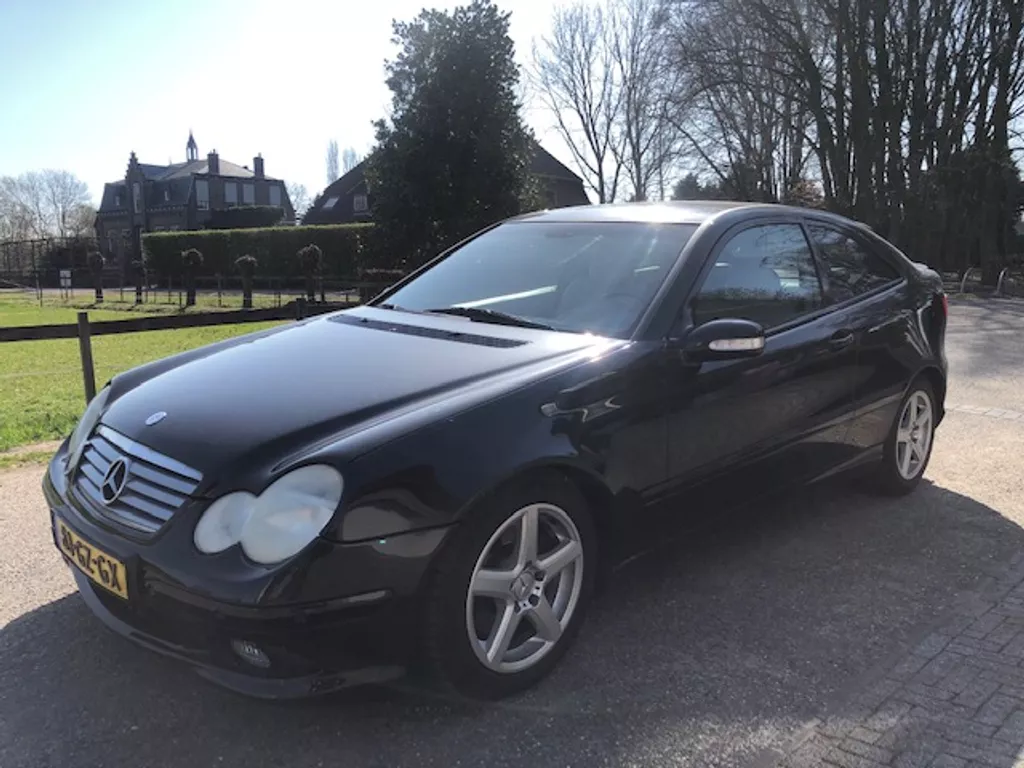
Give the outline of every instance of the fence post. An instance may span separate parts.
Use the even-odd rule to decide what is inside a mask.
[[[77,313],[78,334],[85,396],[87,405],[95,396],[95,379],[91,343],[90,325],[88,318],[88,313],[83,311]]]
[[[305,298],[296,298],[295,304],[296,316],[296,320],[302,320],[305,316],[305,306],[306,302]]]

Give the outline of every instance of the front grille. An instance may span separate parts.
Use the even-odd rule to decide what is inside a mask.
[[[202,481],[202,474],[196,470],[140,444],[101,424],[88,442],[77,467],[74,488],[94,514],[146,536],[154,535],[188,499]],[[120,495],[110,503],[105,502],[101,489],[104,478],[112,463],[123,458],[127,463],[127,479]]]

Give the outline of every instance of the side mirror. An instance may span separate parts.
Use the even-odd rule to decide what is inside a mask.
[[[763,327],[759,324],[749,320],[734,318],[724,318],[709,321],[694,328],[679,341],[678,346],[688,359],[697,362],[723,360],[756,357],[763,352],[765,345],[765,336]]]

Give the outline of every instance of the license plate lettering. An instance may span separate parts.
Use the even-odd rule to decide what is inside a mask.
[[[92,561],[91,548],[79,541],[75,543],[75,556],[80,567],[91,575],[96,575],[92,565]]]
[[[124,599],[128,599],[127,579],[125,567],[123,563],[84,541],[67,527],[62,521],[58,521],[58,537],[59,547],[66,556],[69,562],[81,571],[95,583]]]

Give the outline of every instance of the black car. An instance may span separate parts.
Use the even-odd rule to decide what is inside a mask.
[[[909,259],[865,226],[823,212],[759,204],[706,202],[586,206],[530,214],[499,223],[461,243],[363,306],[253,333],[138,367],[110,380],[53,459],[44,482],[55,538],[89,607],[112,629],[156,651],[181,659],[220,684],[260,697],[300,696],[397,676],[414,663],[463,695],[497,697],[532,686],[553,668],[578,630],[599,579],[613,565],[652,545],[665,531],[777,490],[858,467],[883,491],[905,494],[921,480],[944,408],[946,300],[938,274]]]

